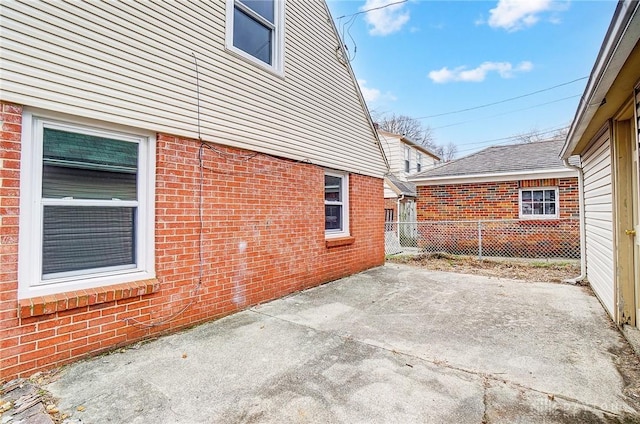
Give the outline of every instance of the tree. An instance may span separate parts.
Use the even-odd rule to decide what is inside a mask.
[[[440,146],[439,149],[438,153],[441,158],[442,162],[448,162],[452,160],[456,157],[457,153],[457,147],[453,142],[449,142],[446,146]]]
[[[514,136],[514,141],[524,144],[529,143],[540,141],[557,140],[565,140],[567,136],[570,127],[568,126],[551,131],[542,132],[536,128],[532,129],[528,132],[517,134],[519,135]]]
[[[417,119],[404,115],[397,115],[392,113],[390,114],[377,114],[374,118],[380,129],[396,134],[402,135],[418,144],[428,147],[434,150],[438,147],[435,145],[430,127],[426,127]]]
[[[445,146],[437,144],[434,139],[431,128],[422,124],[419,120],[405,115],[397,115],[393,113],[380,113],[376,111],[371,111],[374,119],[380,129],[396,134],[402,135],[414,142],[430,149],[440,157],[443,163],[454,159],[457,153],[457,146],[451,142]]]

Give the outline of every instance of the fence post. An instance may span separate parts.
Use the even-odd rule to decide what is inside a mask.
[[[482,221],[478,221],[478,252],[479,260],[482,260]]]

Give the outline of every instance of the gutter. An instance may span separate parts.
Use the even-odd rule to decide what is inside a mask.
[[[587,266],[586,259],[586,234],[584,188],[584,177],[583,170],[581,167],[569,164],[568,158],[563,158],[564,165],[568,168],[575,169],[578,173],[578,182],[579,204],[580,237],[580,256],[581,274],[577,277],[564,280],[565,283],[575,284],[586,279]]]
[[[611,22],[582,96],[560,155],[565,159],[572,155],[579,142],[599,107],[606,102],[606,96],[620,70],[633,49],[640,33],[640,17],[636,14],[640,8],[640,2],[636,0],[619,0]]]

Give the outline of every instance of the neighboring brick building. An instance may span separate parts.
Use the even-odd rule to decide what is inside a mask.
[[[555,245],[579,255],[579,220],[580,215],[577,172],[564,166],[558,155],[562,146],[562,141],[545,141],[532,143],[490,147],[474,154],[447,163],[408,178],[417,185],[417,216],[419,222],[448,221],[476,221],[517,220],[518,233],[523,235],[521,243],[510,243],[509,250],[528,253],[537,249],[551,249]],[[561,239],[550,240],[544,227],[539,224],[556,226],[563,229],[554,233],[562,234]],[[506,255],[495,243],[496,254]],[[452,243],[457,237],[441,237]],[[422,239],[429,237],[423,230]]]
[[[230,2],[192,3],[187,8],[180,2],[127,3],[57,2],[2,3],[2,31],[11,53],[0,60],[3,90],[0,94],[0,204],[2,233],[0,251],[0,382],[199,323],[384,263],[383,175],[388,171],[374,128],[349,64],[335,55],[341,44],[325,3],[265,2],[258,5]],[[248,23],[263,25],[272,49],[253,49],[232,28]],[[43,6],[51,20],[41,21]],[[252,19],[233,21],[243,13]]]

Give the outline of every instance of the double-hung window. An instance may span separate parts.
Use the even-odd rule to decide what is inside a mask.
[[[19,263],[20,297],[29,297],[147,278],[154,276],[153,246],[154,148],[153,135],[132,133],[52,118],[35,116],[25,111],[23,118],[23,158],[21,172],[21,201]]]
[[[326,171],[325,176],[325,233],[327,237],[349,236],[348,201],[348,174],[345,173],[331,172]]]
[[[520,218],[531,219],[559,218],[558,189],[554,187],[546,187],[544,188],[532,188],[520,189]]]
[[[422,168],[422,154],[418,152],[416,154],[416,171],[417,173],[421,172]]]
[[[410,171],[411,151],[410,147],[406,146],[405,145],[404,152],[404,169],[405,173],[409,173]]]
[[[284,0],[227,0],[227,20],[226,43],[228,49],[253,62],[277,72],[281,73],[283,68],[284,32]]]

